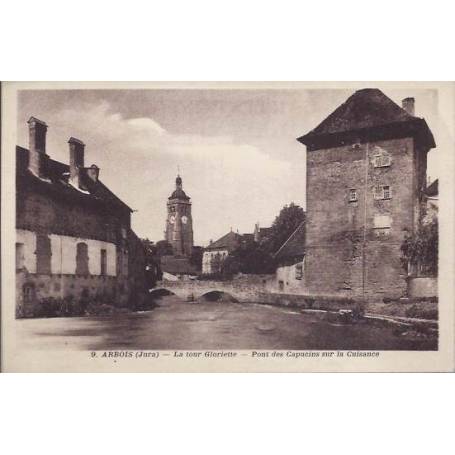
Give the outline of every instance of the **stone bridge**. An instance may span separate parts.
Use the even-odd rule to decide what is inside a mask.
[[[193,301],[212,293],[222,293],[227,295],[240,302],[258,302],[261,294],[267,291],[273,276],[269,275],[244,275],[229,281],[199,280],[189,280],[169,281],[165,280],[158,282],[153,290],[151,295],[161,293],[165,290],[169,291],[186,301]]]

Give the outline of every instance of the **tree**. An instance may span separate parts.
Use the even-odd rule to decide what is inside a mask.
[[[224,279],[232,279],[234,275],[235,275],[241,272],[241,265],[238,259],[235,255],[236,254],[232,254],[225,258],[225,259],[220,265],[221,270],[220,271],[221,277]]]
[[[142,244],[144,248],[147,253],[151,253],[155,249],[155,245],[153,241],[152,241],[147,238],[143,239],[140,239]]]
[[[202,270],[203,250],[203,248],[199,246],[194,246],[190,257],[189,262],[197,268],[197,270]]]
[[[225,262],[225,267],[229,266],[232,272],[236,273],[240,272],[246,274],[266,274],[273,273],[275,269],[275,261],[271,254],[263,248],[263,246],[254,242],[249,242],[248,244],[242,245],[233,252],[231,254]],[[226,264],[226,263],[229,259],[231,261]]]
[[[410,266],[419,273],[431,275],[437,275],[438,271],[438,218],[433,218],[429,223],[421,223],[419,228],[415,234],[406,236],[401,246],[402,256],[401,261],[404,269],[408,271]]]
[[[270,233],[262,244],[264,250],[272,254],[276,252],[298,227],[303,222],[305,222],[306,216],[305,212],[303,208],[291,202],[289,205],[285,205],[281,210],[279,214],[275,219],[271,227]]]
[[[157,245],[153,244],[155,243],[147,238],[145,239],[141,239],[145,252],[145,272],[146,288],[153,288],[156,284],[156,282],[162,279],[162,275],[159,256],[157,254]]]

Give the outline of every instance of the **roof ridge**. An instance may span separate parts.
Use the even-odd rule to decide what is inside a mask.
[[[367,88],[356,91],[324,118],[317,126],[296,140],[306,145],[312,150],[319,148],[331,147],[348,143],[353,143],[357,140],[368,140],[369,136],[386,138],[390,136],[408,134],[418,138],[431,148],[435,146],[433,137],[424,119],[411,114],[380,90]]]

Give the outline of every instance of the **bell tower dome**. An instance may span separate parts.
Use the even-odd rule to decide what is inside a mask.
[[[191,255],[193,247],[193,239],[192,218],[190,197],[187,196],[183,189],[183,182],[179,174],[175,181],[175,189],[168,199],[167,206],[167,213],[165,235],[166,240],[172,245],[174,256],[181,256],[188,257]]]

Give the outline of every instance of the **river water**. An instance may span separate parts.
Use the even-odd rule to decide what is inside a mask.
[[[320,314],[303,314],[297,310],[256,304],[206,302],[200,303],[185,303],[173,296],[161,298],[158,307],[151,311],[139,313],[123,313],[109,316],[18,320],[17,325],[20,342],[28,349],[58,349],[109,350],[120,349],[143,350],[257,350],[261,349],[292,350],[437,350],[437,337],[426,337],[413,333],[402,333],[391,327],[377,327],[367,323],[348,324],[324,320]]]

